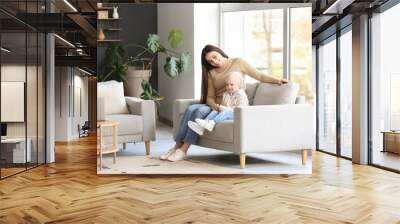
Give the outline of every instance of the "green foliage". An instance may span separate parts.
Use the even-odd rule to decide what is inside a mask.
[[[141,95],[141,99],[148,100],[153,100],[158,108],[159,108],[160,104],[160,102],[158,101],[162,100],[159,93],[152,87],[149,81],[145,80],[143,80],[141,84],[143,91]]]
[[[158,35],[156,34],[149,34],[147,41],[147,45],[151,52],[153,53],[157,53],[159,51],[160,47],[160,39]]]
[[[143,49],[138,55],[129,57],[127,64],[134,66],[143,67],[146,69],[151,69],[152,63],[156,57],[159,53],[164,54],[166,57],[165,63],[163,68],[167,76],[174,78],[183,73],[189,66],[189,62],[191,57],[188,52],[179,53],[165,47],[160,43],[160,37],[156,34],[149,34],[147,41],[147,45],[145,46],[137,44],[130,44],[126,47],[134,47]],[[171,30],[168,36],[168,42],[171,48],[174,49],[180,46],[183,41],[184,36],[182,31],[178,30]]]
[[[169,33],[168,40],[168,41],[171,47],[174,49],[178,48],[181,44],[183,40],[183,32],[179,30],[173,30]]]
[[[125,58],[125,51],[122,45],[115,43],[111,43],[108,47],[105,53],[105,59],[100,72],[98,76],[98,79],[101,83],[102,81],[115,80],[121,82],[125,82],[125,73],[127,68],[126,66],[124,56]]]
[[[164,71],[168,77],[175,78],[188,69],[191,56],[189,52],[185,52],[179,53],[172,50],[178,48],[182,44],[184,35],[182,31],[178,30],[171,30],[168,36],[168,42],[172,49],[171,49],[167,48],[160,43],[160,37],[156,34],[149,34],[146,45],[136,44],[129,44],[124,47],[135,47],[142,50],[137,55],[133,56],[125,57],[125,50],[120,44],[112,43],[109,46],[106,51],[106,55],[104,64],[98,77],[99,82],[111,80],[125,81],[125,74],[128,66],[132,66],[143,67],[143,69],[151,69],[153,62],[159,53],[166,56],[164,67]],[[141,95],[141,98],[147,100],[154,100],[158,108],[160,104],[159,102],[163,99],[155,89],[154,90],[149,82],[144,80],[141,84],[144,91]]]
[[[164,66],[164,70],[169,77],[174,78],[179,75],[178,62],[179,64],[179,59],[175,57],[167,57],[166,62]]]
[[[178,69],[179,73],[181,73],[187,69],[189,65],[190,55],[188,52],[185,52],[181,54],[179,60],[178,65]]]

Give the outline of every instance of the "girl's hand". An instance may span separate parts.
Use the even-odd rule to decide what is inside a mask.
[[[288,80],[286,79],[280,79],[280,81],[279,79],[277,84],[280,85],[288,83]]]
[[[215,104],[213,108],[214,110],[219,111],[220,111],[220,104]]]

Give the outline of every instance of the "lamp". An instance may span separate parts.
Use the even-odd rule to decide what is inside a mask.
[[[75,48],[75,45],[65,39],[60,36],[56,34],[53,35],[58,38],[58,39],[62,41],[73,48]]]
[[[7,53],[10,53],[12,51],[4,47],[1,47],[1,49],[0,47],[1,51],[3,51]]]
[[[69,6],[74,12],[78,12],[78,10],[67,0],[63,0],[65,4]]]

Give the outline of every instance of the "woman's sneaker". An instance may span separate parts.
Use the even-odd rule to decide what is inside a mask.
[[[205,129],[195,122],[191,121],[188,121],[188,125],[190,129],[197,133],[197,134],[202,135],[204,134],[204,131]]]
[[[167,159],[171,154],[175,152],[176,149],[174,147],[172,148],[165,154],[160,156],[160,159],[163,160],[167,160]]]
[[[169,161],[173,162],[183,160],[186,158],[186,153],[184,152],[180,149],[176,149],[167,159]]]
[[[213,120],[206,120],[197,118],[196,120],[195,118],[196,123],[200,126],[209,131],[212,131],[214,129],[215,125],[215,121]]]

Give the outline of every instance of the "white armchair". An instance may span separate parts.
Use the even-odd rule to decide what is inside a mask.
[[[289,96],[286,98],[293,98],[291,104],[269,105],[254,105],[236,108],[234,110],[234,120],[224,121],[217,124],[212,132],[205,132],[196,145],[232,152],[239,155],[241,168],[245,168],[245,162],[246,154],[251,153],[301,150],[302,165],[306,164],[307,156],[307,151],[314,147],[313,126],[313,106],[303,103],[304,97],[296,97],[298,88],[295,84],[274,87],[263,84],[258,86],[256,91],[251,92],[247,91],[250,103],[252,103],[254,98],[255,103],[259,103],[268,99],[262,93],[267,88],[273,88],[273,94],[268,90],[269,97],[280,98],[279,94],[284,94],[288,91],[280,91],[279,88],[296,89],[294,96]],[[198,100],[186,99],[177,99],[174,106],[173,129],[175,135],[180,124],[181,119],[187,107],[192,104],[200,102]],[[264,87],[264,90],[259,89]]]
[[[97,112],[98,120],[112,120],[119,121],[120,124],[118,128],[118,142],[123,144],[123,148],[125,149],[127,143],[145,142],[146,154],[150,155],[150,141],[155,141],[156,132],[155,109],[155,105],[153,101],[149,100],[144,100],[134,97],[127,97],[123,96],[123,88],[122,83],[111,82],[103,85],[98,85]],[[123,108],[116,111],[115,108],[119,107]],[[116,105],[117,102],[120,101],[120,103]]]

